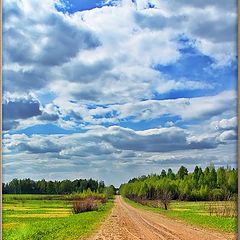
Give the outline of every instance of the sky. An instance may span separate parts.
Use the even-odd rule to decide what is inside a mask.
[[[133,177],[145,174],[160,173],[161,169],[172,168],[175,172],[182,164],[191,171],[197,165],[203,167],[212,164],[217,167],[224,166],[236,167],[237,115],[236,111],[237,97],[237,45],[236,41],[237,29],[237,1],[189,0],[46,0],[5,0],[3,4],[3,180],[7,182],[14,178],[23,178],[55,180],[83,178],[93,178],[117,186]]]

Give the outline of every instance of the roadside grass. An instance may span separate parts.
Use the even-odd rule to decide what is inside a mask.
[[[101,223],[103,219],[107,217],[113,205],[113,200],[109,200],[106,204],[102,204],[97,211],[86,212],[78,214],[72,214],[72,205],[70,202],[63,200],[63,196],[59,195],[52,196],[52,200],[41,200],[46,199],[50,196],[45,197],[44,195],[27,195],[3,195],[3,239],[10,240],[64,240],[82,239],[91,234],[93,230],[97,228]]]
[[[133,207],[134,207],[143,209],[149,211],[155,212],[171,218],[176,219],[182,220],[190,224],[196,225],[202,227],[216,230],[226,232],[237,233],[237,217],[232,217],[214,216],[213,214],[211,217],[206,209],[206,202],[185,202],[173,201],[170,205],[169,209],[167,210],[160,208],[153,207],[140,204],[126,198],[123,199]]]

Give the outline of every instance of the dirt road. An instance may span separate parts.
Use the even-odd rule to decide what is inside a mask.
[[[215,240],[228,240],[237,239],[237,237],[232,234],[224,234],[208,230],[197,228],[179,221],[174,220],[164,217],[159,214],[135,208],[124,202],[121,196],[117,196],[115,201],[115,205],[109,217],[103,224],[100,230],[91,237],[90,236],[89,240],[135,240],[139,239],[150,240]]]

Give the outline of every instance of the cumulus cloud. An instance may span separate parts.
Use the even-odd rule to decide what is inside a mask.
[[[58,107],[56,105],[52,104],[48,104],[43,107],[45,108],[42,108],[42,113],[38,118],[38,120],[43,121],[48,121],[53,122],[51,121],[56,121],[60,118],[61,112],[60,112]]]
[[[228,131],[223,131],[218,138],[219,138],[219,140],[223,142],[223,141],[232,140],[237,140],[237,135],[236,131],[232,130],[226,130]]]
[[[236,10],[236,2],[233,0],[231,0],[226,3],[225,0],[213,1],[215,0],[200,1],[196,0],[190,1],[192,0],[184,0],[180,2],[176,0],[171,0],[168,5],[173,4],[175,5],[171,7],[173,7],[177,6],[181,8],[187,7],[189,6],[202,9],[210,7],[215,7],[221,9],[226,10],[231,12]]]
[[[69,90],[69,95],[79,100],[98,101],[103,98],[112,103],[115,94],[119,95],[119,101],[125,98],[125,93],[129,92],[128,99],[151,98],[152,89],[156,89],[159,93],[163,93],[181,88],[190,89],[202,89],[203,85],[191,82],[183,84],[177,80],[164,79],[151,67],[155,64],[169,64],[178,61],[181,56],[178,39],[183,33],[197,43],[195,47],[221,64],[227,64],[233,60],[236,54],[234,48],[236,15],[233,11],[229,13],[221,12],[220,5],[209,1],[203,4],[186,2],[180,4],[175,1],[171,3],[180,7],[177,14],[172,13],[170,4],[163,1],[137,1],[135,5],[130,1],[125,1],[116,6],[97,8],[90,11],[77,12],[69,15],[58,12],[54,7],[54,2],[49,0],[40,6],[36,1],[14,2],[7,1],[4,6],[4,38],[10,39],[7,44],[3,44],[4,64],[4,87],[6,91],[37,90],[48,86],[51,78],[51,86],[58,96],[62,92],[57,88],[53,87],[63,81],[65,85],[73,81],[75,91]],[[144,86],[144,91],[136,91],[136,86]],[[155,8],[145,9],[150,4],[154,4]],[[199,11],[200,6],[204,5],[204,11]],[[229,24],[215,24],[220,21]],[[188,11],[186,10],[189,6],[193,7]],[[200,24],[198,19],[204,19]],[[39,9],[38,13],[34,9]]]
[[[57,121],[59,119],[59,115],[57,114],[49,114],[44,112],[38,119],[40,120],[47,121]]]
[[[4,97],[2,106],[3,112],[3,131],[6,131],[20,129],[39,124],[49,123],[52,122],[56,122],[60,119],[61,113],[56,105],[52,104],[48,104],[44,106],[40,104],[39,100],[29,95],[24,98],[20,96],[16,98],[12,93],[11,95]]]
[[[103,127],[94,127],[83,133],[78,133],[67,135],[36,135],[28,136],[24,134],[4,135],[3,143],[4,151],[4,168],[8,169],[4,172],[8,176],[12,176],[11,169],[15,167],[18,174],[22,176],[19,168],[16,164],[21,163],[21,168],[24,167],[25,174],[37,171],[37,176],[42,174],[42,165],[46,167],[45,174],[45,178],[47,173],[52,174],[51,176],[59,177],[58,173],[68,176],[67,173],[75,174],[75,170],[82,176],[91,176],[91,169],[96,169],[96,177],[106,180],[105,178],[107,169],[111,169],[120,175],[118,179],[112,179],[113,175],[109,173],[111,180],[118,184],[121,183],[122,178],[126,177],[132,174],[144,174],[158,171],[165,166],[185,164],[193,165],[197,164],[206,165],[210,162],[221,164],[219,162],[232,162],[234,158],[232,155],[231,146],[225,144],[226,138],[220,140],[219,135],[207,135],[203,136],[192,133],[183,129],[174,127],[166,128],[151,129],[143,131],[134,131],[130,129],[115,126],[107,128]],[[223,153],[221,149],[228,152]],[[126,174],[120,174],[122,171]]]
[[[141,12],[136,12],[135,14],[135,18],[136,24],[138,24],[142,29],[146,28],[154,30],[161,30],[167,27],[170,28],[176,29],[178,27],[184,24],[185,21],[186,23],[186,17],[181,15],[170,17],[164,17],[166,16],[160,14],[159,11],[156,11],[151,10],[147,11]]]
[[[171,116],[177,116],[184,120],[192,120],[196,119],[207,120],[219,115],[228,113],[235,114],[235,109],[229,109],[229,105],[236,104],[236,93],[233,91],[226,91],[213,96],[208,96],[192,98],[183,98],[163,100],[155,100],[137,101],[119,105],[98,106],[92,109],[87,109],[87,106],[76,104],[78,103],[69,103],[62,106],[65,108],[70,115],[70,111],[76,112],[77,115],[81,115],[84,121],[97,124],[105,122],[111,122],[116,123],[125,119],[131,118],[131,121],[137,122],[144,120],[156,119],[166,115]],[[228,121],[223,120],[221,123],[215,122],[211,123],[212,125],[221,126],[229,124],[234,124],[235,118]],[[62,103],[59,101],[59,105],[61,109]],[[99,116],[98,118],[94,118],[94,116]]]
[[[211,124],[211,126],[215,128],[217,130],[232,130],[237,128],[237,117],[232,117],[234,118],[226,119],[222,119],[218,121],[213,121]]]
[[[37,90],[42,88],[46,86],[47,80],[47,75],[46,70],[41,67],[34,69],[19,69],[17,70],[3,69],[3,80],[4,78],[3,84],[3,88],[5,92],[24,92],[28,93],[32,90]]]
[[[14,7],[15,11],[14,17],[8,14],[9,8],[11,9],[12,5],[8,6],[8,1],[5,7],[7,12],[6,14],[9,21],[5,21],[4,26],[4,39],[8,39],[8,44],[4,44],[3,47],[6,59],[11,62],[16,62],[20,64],[38,64],[46,66],[52,66],[61,64],[76,56],[76,55],[80,49],[87,49],[96,48],[100,43],[96,37],[86,28],[78,24],[71,23],[71,19],[58,12],[51,7],[51,1],[48,1],[49,8],[45,8],[41,7],[37,4],[42,10],[46,10],[44,17],[33,9],[34,5],[36,5],[36,1],[23,3],[18,1]],[[18,16],[20,21],[15,21]],[[31,14],[33,10],[35,14]],[[19,44],[20,41],[23,44]]]
[[[215,161],[217,160],[216,156],[205,156],[200,154],[196,154],[193,158],[193,156],[172,156],[172,157],[159,160],[153,160],[148,162],[151,164],[159,164],[169,166],[177,164],[177,165],[180,163],[186,165],[203,165],[208,164],[208,163],[213,161],[214,159]]]
[[[228,2],[220,1],[213,1],[209,0],[204,2],[198,1],[183,1],[179,2],[174,0],[170,1],[159,1],[137,0],[136,3],[131,6],[137,6],[138,9],[144,9],[145,19],[139,18],[140,22],[146,27],[147,26],[152,29],[157,28],[161,28],[166,25],[170,27],[175,27],[175,31],[182,31],[189,37],[195,40],[198,48],[202,53],[212,57],[215,61],[215,66],[222,66],[230,64],[234,60],[236,60],[236,37],[237,30],[236,19],[237,15],[236,6],[236,2],[232,0]],[[154,8],[148,9],[150,3]],[[167,16],[161,17],[162,12]],[[153,23],[153,19],[159,20]],[[122,2],[131,2],[129,1],[119,1]],[[176,9],[178,9],[176,16]]]
[[[35,143],[30,144],[32,143],[27,144],[25,143],[20,143],[17,145],[15,147],[17,151],[22,152],[20,151],[31,153],[37,154],[38,153],[52,153],[59,152],[60,150],[60,148],[58,147],[50,141],[44,139],[41,143],[41,141],[34,144]]]
[[[40,107],[40,103],[36,101],[32,100],[22,99],[18,99],[20,100],[13,101],[9,101],[5,103],[2,104],[4,118],[5,120],[9,120],[24,119],[29,118],[35,116],[41,115]]]
[[[168,128],[152,129],[141,131],[136,131],[126,128],[115,126],[107,128],[103,127],[97,127],[89,130],[85,133],[81,133],[64,136],[59,135],[55,136],[49,136],[33,135],[32,137],[28,137],[25,135],[12,139],[14,136],[7,135],[5,145],[8,150],[12,150],[20,152],[24,151],[32,153],[49,153],[54,152],[58,153],[62,156],[77,156],[86,157],[92,155],[103,155],[117,153],[127,150],[143,152],[172,152],[180,150],[201,149],[216,148],[221,142],[217,141],[216,137],[210,136],[205,137],[197,136],[192,136],[183,129],[172,127]]]
[[[94,74],[83,75],[74,73],[75,69],[72,69],[72,73],[69,75],[76,79],[82,80],[82,82],[72,82],[62,81],[52,82],[50,85],[51,89],[57,94],[61,93],[61,97],[54,100],[60,104],[64,101],[68,101],[68,99],[74,99],[85,104],[90,102],[94,103],[111,104],[117,104],[152,98],[153,94],[152,89],[159,93],[164,93],[172,91],[170,90],[197,89],[201,89],[208,88],[208,85],[186,80],[178,82],[174,80],[167,80],[158,72],[150,69],[138,67],[126,67],[122,68],[120,67],[104,73],[104,69],[96,72],[97,77],[93,78]],[[63,87],[68,84],[67,90]],[[79,71],[84,71],[83,69]]]
[[[100,45],[100,43],[96,36],[85,26],[81,23],[81,19],[78,23],[72,22],[70,17],[56,11],[53,1],[46,1],[45,4],[40,5],[35,1],[27,1],[23,2],[17,1],[14,4],[7,1],[4,5],[4,19],[3,28],[4,32],[3,36],[4,40],[3,48],[4,64],[4,86],[6,91],[26,91],[34,89],[36,90],[46,87],[51,74],[52,67],[69,61],[77,55],[79,51],[89,49],[94,49]]]
[[[235,109],[229,109],[229,105],[235,104],[236,98],[236,93],[231,91],[227,91],[211,97],[183,98],[164,100],[149,100],[132,102],[124,104],[100,105],[82,104],[81,102],[71,101],[54,100],[54,103],[48,104],[40,107],[38,110],[42,112],[38,115],[29,117],[21,120],[21,124],[12,124],[12,128],[23,128],[37,124],[43,124],[53,122],[63,129],[76,129],[77,127],[81,127],[87,129],[92,125],[96,125],[108,123],[113,124],[117,124],[126,122],[131,122],[135,123],[143,121],[147,121],[162,118],[160,117],[176,118],[177,119],[166,123],[166,126],[172,126],[176,124],[181,120],[182,122],[189,121],[195,120],[207,122],[208,128],[204,129],[207,131],[218,131],[236,129],[236,117],[231,117],[235,115]],[[6,122],[5,123],[5,128],[9,129]],[[229,119],[221,119],[224,117],[230,117]]]
[[[135,132],[133,130],[120,128],[121,127],[110,127],[111,134],[101,137],[109,142],[115,147],[119,149],[126,150],[140,151],[151,152],[170,152],[180,150],[199,149],[212,148],[216,148],[219,143],[213,137],[203,138],[199,138],[191,137],[182,129],[174,127],[158,129],[153,129]]]
[[[3,120],[2,126],[2,130],[4,131],[8,131],[12,129],[16,129],[19,125],[19,122],[17,121],[13,121],[9,120],[5,121],[7,120]]]

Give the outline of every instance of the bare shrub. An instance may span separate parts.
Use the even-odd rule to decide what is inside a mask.
[[[212,202],[207,202],[205,206],[205,210],[209,213],[210,216],[215,215],[215,216],[232,217],[236,217],[237,215],[237,207],[235,201],[210,201]]]
[[[82,213],[83,212],[94,211],[98,210],[98,206],[97,202],[92,199],[88,199],[90,198],[83,200],[76,200],[72,202],[73,208],[73,210],[72,208],[74,214]]]

